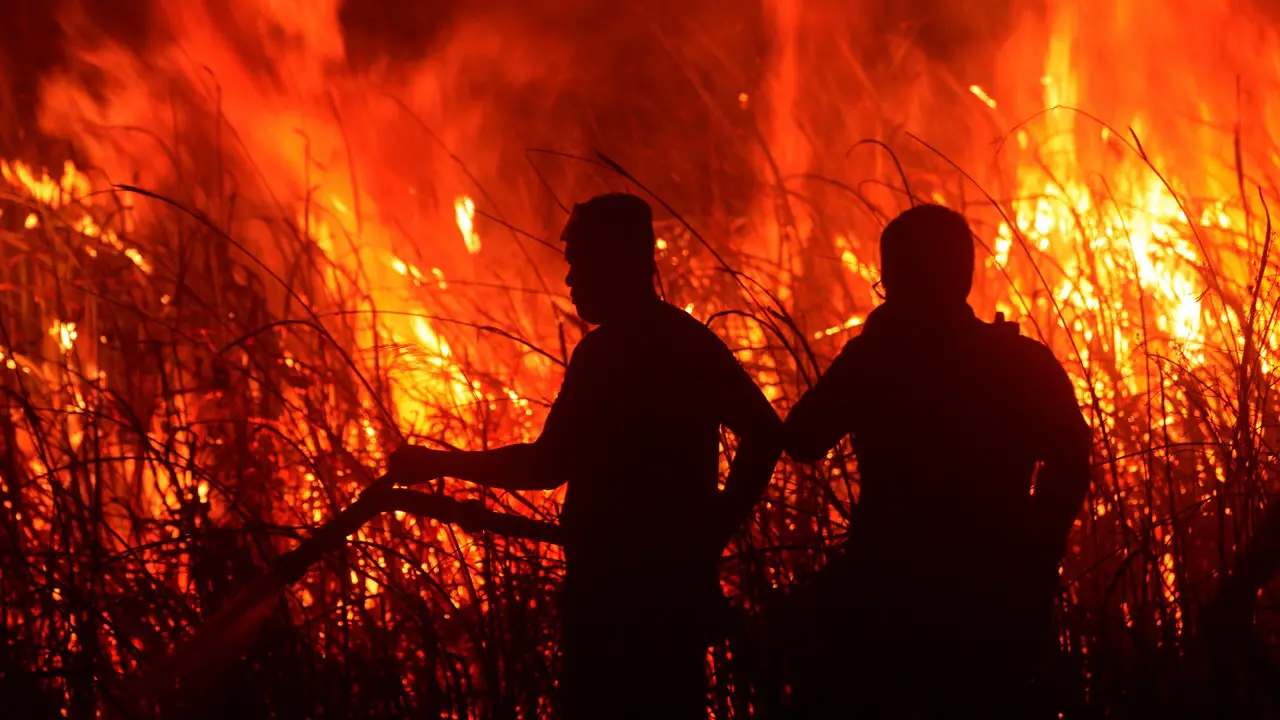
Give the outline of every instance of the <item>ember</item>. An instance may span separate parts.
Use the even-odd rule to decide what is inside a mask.
[[[1095,435],[1095,482],[1072,539],[1056,614],[1060,659],[1050,685],[1063,711],[1129,708],[1135,695],[1175,709],[1200,685],[1200,608],[1249,536],[1276,478],[1280,293],[1269,212],[1278,204],[1280,21],[1267,3],[1058,1],[1008,4],[988,28],[965,3],[765,0],[728,25],[718,2],[607,11],[579,0],[486,13],[453,2],[426,21],[405,3],[382,0],[393,28],[344,2],[148,3],[145,31],[101,28],[102,2],[54,2],[62,60],[41,65],[16,42],[1,51],[0,210],[0,609],[6,619],[0,689],[33,716],[126,716],[130,684],[281,555],[353,502],[406,437],[431,447],[481,449],[536,438],[584,324],[572,314],[557,237],[571,202],[609,188],[652,194],[659,216],[658,264],[666,298],[715,330],[783,414],[880,303],[875,239],[886,220],[918,200],[963,210],[982,242],[972,301],[981,318],[1002,313],[1064,362]],[[236,689],[216,712],[284,716],[552,717],[560,547],[398,512],[373,520],[270,607],[267,626],[222,683]],[[772,630],[765,608],[810,579],[844,538],[860,493],[856,465],[847,453],[814,470],[783,461],[749,531],[733,541],[721,577],[737,625],[710,653],[712,717],[764,716],[786,693],[763,682],[750,647]],[[429,489],[527,519],[555,521],[564,491],[498,492],[444,479]],[[1280,622],[1266,610],[1255,628],[1274,654]]]

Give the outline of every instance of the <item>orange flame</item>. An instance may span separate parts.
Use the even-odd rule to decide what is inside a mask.
[[[1280,44],[1273,24],[1210,0],[1176,0],[1148,13],[1143,3],[1049,2],[1045,13],[1022,13],[997,48],[989,74],[970,75],[908,38],[859,36],[865,7],[830,1],[764,0],[766,53],[758,84],[743,76],[698,91],[714,133],[696,137],[639,129],[631,144],[662,161],[636,172],[666,190],[743,282],[734,286],[680,226],[663,224],[658,256],[670,300],[711,323],[783,410],[878,304],[875,238],[887,214],[924,197],[962,209],[973,218],[981,259],[972,302],[982,316],[1004,312],[1065,360],[1081,403],[1117,458],[1135,457],[1154,445],[1203,444],[1204,430],[1184,419],[1188,406],[1218,421],[1231,416],[1231,392],[1191,394],[1189,380],[1218,381],[1239,365],[1248,334],[1264,374],[1277,368],[1280,337],[1247,315],[1250,287],[1273,305],[1274,260],[1260,257],[1269,178],[1280,164],[1273,135],[1280,126]],[[503,150],[531,144],[509,128],[512,109],[533,90],[550,97],[585,77],[568,40],[558,44],[519,24],[464,18],[419,60],[359,70],[351,60],[336,2],[232,0],[235,24],[218,20],[209,3],[155,3],[172,37],[140,53],[67,15],[68,35],[101,39],[69,47],[76,72],[51,72],[41,88],[40,123],[44,133],[72,141],[93,176],[68,161],[57,176],[17,161],[0,161],[5,193],[21,201],[22,244],[51,237],[116,273],[122,268],[159,301],[137,314],[149,323],[176,317],[191,303],[172,287],[192,246],[216,257],[221,239],[179,237],[162,206],[113,189],[110,178],[170,192],[247,248],[245,267],[291,280],[300,258],[317,258],[315,276],[286,290],[269,283],[262,303],[321,326],[368,385],[282,386],[277,397],[248,381],[252,412],[223,405],[237,396],[183,363],[181,385],[208,390],[178,393],[161,415],[144,406],[141,445],[201,447],[203,429],[172,430],[171,419],[249,415],[310,458],[344,454],[377,466],[402,432],[463,449],[535,438],[574,339],[557,282],[561,259],[525,237],[553,237],[560,217],[538,178],[510,173]],[[109,379],[92,366],[111,343],[92,317],[59,310],[34,328],[55,359],[0,346],[0,361],[82,416]],[[465,535],[396,518],[425,544],[420,557],[384,567],[360,557],[349,579],[374,602],[419,571],[440,575],[455,604],[476,601],[461,581],[483,551]],[[172,517],[187,497],[208,505],[214,522],[229,518],[220,489],[181,464],[143,462],[122,445],[122,465],[150,518]],[[327,478],[300,461],[271,479],[287,502],[272,521],[318,523],[334,511],[333,488],[352,494],[360,484],[350,473]],[[817,369],[776,351],[777,337],[729,312],[753,306],[790,314],[815,353]],[[1175,497],[1093,509],[1092,521],[1143,524],[1179,505]],[[471,175],[486,180],[486,208],[528,232],[487,235],[482,254]],[[230,348],[257,329],[221,316],[228,326],[202,328],[190,343]],[[556,192],[579,197],[599,189],[586,167],[566,162]],[[1176,558],[1161,545],[1155,561],[1163,598],[1177,609]],[[1209,454],[1184,493],[1202,501],[1224,483]],[[1120,494],[1145,478],[1147,467],[1116,460],[1109,483]],[[590,122],[567,127],[548,109],[556,142],[594,141]],[[28,437],[19,439],[31,473],[47,478],[52,471]],[[309,359],[295,347],[280,352],[282,368],[297,372]],[[319,395],[354,417],[307,414]],[[707,62],[690,45],[665,49],[679,63]],[[637,100],[669,116],[675,100],[656,94]],[[156,139],[179,135],[197,146],[157,149]],[[844,151],[862,136],[883,140],[898,156],[866,144]],[[541,513],[560,497],[551,491],[529,501]],[[693,67],[689,78],[722,76],[726,69]],[[749,144],[727,139],[750,121]],[[71,381],[54,370],[88,362]],[[226,294],[248,287],[218,276]],[[255,368],[233,366],[235,379]]]
[[[471,254],[477,254],[480,250],[480,239],[474,228],[475,207],[471,197],[463,196],[455,200],[454,204],[456,221],[458,228],[462,235],[467,251]]]

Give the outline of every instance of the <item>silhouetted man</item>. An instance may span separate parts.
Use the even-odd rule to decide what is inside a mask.
[[[975,264],[971,231],[961,214],[928,204],[910,209],[887,225],[881,237],[882,280],[887,300],[869,315],[861,333],[847,344],[817,384],[798,402],[785,423],[786,450],[796,461],[820,461],[846,434],[852,438],[861,484],[858,519],[852,530],[839,591],[817,602],[818,632],[828,640],[814,665],[816,692],[808,713],[841,717],[853,707],[870,717],[957,717],[965,708],[992,715],[1022,717],[1031,664],[1048,627],[1052,593],[1066,540],[1088,487],[1091,438],[1064,370],[1044,345],[1020,336],[1012,323],[982,323],[967,304]]]
[[[728,349],[706,326],[657,297],[653,281],[656,271],[651,211],[643,199],[610,193],[576,206],[562,235],[569,270],[566,281],[580,318],[599,326],[578,343],[541,436],[535,442],[480,452],[442,452],[407,446],[393,458],[393,471],[413,478],[444,475],[511,490],[554,488],[568,481],[561,522],[567,533],[563,602],[564,716],[568,718],[706,718],[705,662],[712,602],[719,597],[717,558],[768,483],[781,450],[781,423],[766,399]],[[723,492],[718,490],[720,426],[727,426],[740,440]]]

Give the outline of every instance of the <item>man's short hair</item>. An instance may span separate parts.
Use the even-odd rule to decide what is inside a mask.
[[[885,227],[880,239],[881,277],[891,298],[895,295],[915,299],[964,300],[971,290],[975,259],[972,232],[964,215],[940,205],[926,204],[913,207],[896,217]]]
[[[593,256],[623,265],[632,265],[651,274],[657,269],[654,259],[655,241],[652,210],[648,203],[640,197],[625,193],[610,193],[597,196],[575,205],[561,237],[567,243],[581,243]]]

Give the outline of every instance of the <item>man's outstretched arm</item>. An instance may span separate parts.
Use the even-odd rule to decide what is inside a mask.
[[[855,365],[859,350],[858,338],[848,343],[815,385],[799,399],[788,415],[783,434],[786,452],[792,459],[802,462],[816,462],[824,458],[849,431],[848,408],[851,402],[851,387],[856,371]]]
[[[391,459],[391,472],[402,478],[397,481],[410,485],[443,476],[472,482],[490,487],[509,490],[534,490],[555,488],[567,481],[567,467],[577,439],[594,422],[592,400],[597,393],[596,387],[607,380],[609,368],[603,355],[599,336],[592,332],[579,343],[566,370],[564,381],[537,441],[480,451],[443,451],[408,445],[398,450]]]
[[[539,442],[534,442],[478,451],[433,450],[419,446],[405,445],[393,455],[390,470],[402,484],[414,484],[428,481],[437,477],[448,477],[472,482],[489,487],[510,490],[525,490],[548,489],[560,486],[565,480],[547,446]]]

